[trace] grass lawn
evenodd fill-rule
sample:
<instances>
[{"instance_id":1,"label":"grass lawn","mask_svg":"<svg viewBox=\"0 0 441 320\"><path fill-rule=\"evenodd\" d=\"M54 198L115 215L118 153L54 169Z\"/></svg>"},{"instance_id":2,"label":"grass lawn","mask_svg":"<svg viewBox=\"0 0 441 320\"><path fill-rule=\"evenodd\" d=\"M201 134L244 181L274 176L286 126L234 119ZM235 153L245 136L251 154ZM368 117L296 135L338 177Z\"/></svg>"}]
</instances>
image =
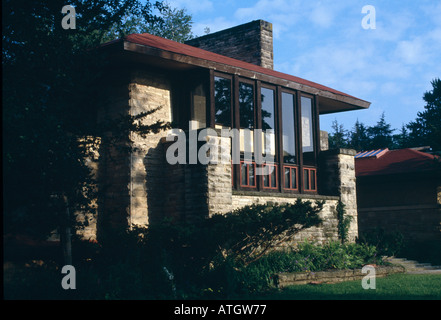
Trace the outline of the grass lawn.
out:
<instances>
[{"instance_id":1,"label":"grass lawn","mask_svg":"<svg viewBox=\"0 0 441 320\"><path fill-rule=\"evenodd\" d=\"M302 285L297 285L286 288L278 292L274 292L264 296L259 296L258 299L275 300L349 300L353 299L358 300L441 300L441 275L420 275L398 274L376 279L376 289L366 290L362 288L361 281L352 281L334 284Z\"/></svg>"}]
</instances>

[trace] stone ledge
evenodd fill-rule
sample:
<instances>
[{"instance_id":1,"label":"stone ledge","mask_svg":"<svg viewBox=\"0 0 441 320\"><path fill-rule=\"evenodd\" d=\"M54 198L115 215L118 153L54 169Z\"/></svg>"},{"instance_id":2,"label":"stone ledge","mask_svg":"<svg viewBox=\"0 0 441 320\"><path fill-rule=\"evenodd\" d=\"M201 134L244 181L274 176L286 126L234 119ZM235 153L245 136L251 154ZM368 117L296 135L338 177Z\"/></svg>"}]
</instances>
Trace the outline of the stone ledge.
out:
<instances>
[{"instance_id":1,"label":"stone ledge","mask_svg":"<svg viewBox=\"0 0 441 320\"><path fill-rule=\"evenodd\" d=\"M280 289L289 286L294 285L314 283L336 283L346 281L360 280L368 274L362 273L362 269L349 269L347 270L330 270L314 272L305 272L283 273L276 274L272 277L274 286ZM384 277L393 274L400 273L404 273L405 269L401 266L375 266L376 277Z\"/></svg>"},{"instance_id":2,"label":"stone ledge","mask_svg":"<svg viewBox=\"0 0 441 320\"><path fill-rule=\"evenodd\" d=\"M265 192L261 192L241 190L233 190L232 193L233 196L241 196L258 197L262 197L285 198L298 198L312 200L338 200L341 199L337 196L329 196L313 194L301 194L287 193Z\"/></svg>"}]
</instances>

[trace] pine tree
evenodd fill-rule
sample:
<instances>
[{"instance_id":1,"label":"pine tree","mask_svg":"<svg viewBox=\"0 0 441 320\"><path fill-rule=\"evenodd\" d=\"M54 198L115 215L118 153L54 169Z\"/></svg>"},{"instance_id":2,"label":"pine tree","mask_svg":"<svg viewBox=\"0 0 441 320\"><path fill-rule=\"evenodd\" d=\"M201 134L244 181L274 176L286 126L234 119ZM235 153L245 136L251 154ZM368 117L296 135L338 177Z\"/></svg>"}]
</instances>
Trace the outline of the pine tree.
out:
<instances>
[{"instance_id":1,"label":"pine tree","mask_svg":"<svg viewBox=\"0 0 441 320\"><path fill-rule=\"evenodd\" d=\"M369 147L372 150L376 149L393 148L393 136L392 134L394 130L392 129L390 124L386 122L385 117L385 113L383 112L379 120L376 125L368 128L368 132L370 140Z\"/></svg>"},{"instance_id":2,"label":"pine tree","mask_svg":"<svg viewBox=\"0 0 441 320\"><path fill-rule=\"evenodd\" d=\"M357 119L353 129L352 132L349 132L349 147L356 150L357 151L364 151L368 149L369 147L370 142L368 134L368 128L362 123Z\"/></svg>"},{"instance_id":3,"label":"pine tree","mask_svg":"<svg viewBox=\"0 0 441 320\"><path fill-rule=\"evenodd\" d=\"M339 124L337 120L334 120L332 124L332 128L333 130L334 131L329 134L329 148L348 148L347 133L347 131L342 124Z\"/></svg>"},{"instance_id":4,"label":"pine tree","mask_svg":"<svg viewBox=\"0 0 441 320\"><path fill-rule=\"evenodd\" d=\"M407 127L409 130L409 139L411 144L416 147L419 146L431 146L434 151L441 151L441 82L440 78L436 78L431 82L433 89L430 91L424 93L423 99L426 103L422 112L418 112L416 120L409 123Z\"/></svg>"}]
</instances>

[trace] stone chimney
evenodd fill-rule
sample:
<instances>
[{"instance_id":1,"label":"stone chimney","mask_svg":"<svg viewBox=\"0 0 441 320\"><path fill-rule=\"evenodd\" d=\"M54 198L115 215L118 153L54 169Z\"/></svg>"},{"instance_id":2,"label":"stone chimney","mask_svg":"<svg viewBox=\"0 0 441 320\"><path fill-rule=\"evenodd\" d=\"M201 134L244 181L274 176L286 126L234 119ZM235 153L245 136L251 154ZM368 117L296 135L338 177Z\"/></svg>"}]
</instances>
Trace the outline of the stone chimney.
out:
<instances>
[{"instance_id":1,"label":"stone chimney","mask_svg":"<svg viewBox=\"0 0 441 320\"><path fill-rule=\"evenodd\" d=\"M226 56L270 69L273 69L273 43L272 24L262 20L256 20L251 22L228 29L196 38L185 42L186 44Z\"/></svg>"}]
</instances>

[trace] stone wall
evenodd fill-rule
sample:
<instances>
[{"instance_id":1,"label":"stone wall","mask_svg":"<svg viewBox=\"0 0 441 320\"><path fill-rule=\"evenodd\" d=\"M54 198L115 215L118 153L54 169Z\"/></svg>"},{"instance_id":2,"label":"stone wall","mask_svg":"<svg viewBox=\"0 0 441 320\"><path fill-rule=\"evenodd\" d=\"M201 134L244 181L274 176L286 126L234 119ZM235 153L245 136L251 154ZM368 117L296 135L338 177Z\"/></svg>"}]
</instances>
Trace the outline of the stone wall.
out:
<instances>
[{"instance_id":1,"label":"stone wall","mask_svg":"<svg viewBox=\"0 0 441 320\"><path fill-rule=\"evenodd\" d=\"M129 225L140 225L144 226L148 224L150 219L155 219L155 216L162 216L162 210L164 202L162 197L163 195L161 186L169 182L165 180L163 170L164 166L163 157L164 152L163 147L159 140L167 134L164 130L158 133L150 133L145 137L132 133L131 138L134 150L131 154L130 160L131 164L130 171L130 194ZM171 122L171 84L169 79L163 75L151 74L147 72L138 71L132 74L131 82L129 86L129 103L131 115L135 116L141 113L160 107L161 108L146 118L142 124L149 125L154 124L158 121Z\"/></svg>"},{"instance_id":2,"label":"stone wall","mask_svg":"<svg viewBox=\"0 0 441 320\"><path fill-rule=\"evenodd\" d=\"M363 273L362 269L348 269L346 270L330 270L314 272L304 272L282 273L277 274L273 276L273 283L276 288L281 289L288 286L313 283L315 284L328 283L335 283L349 281L361 280L367 276L369 272ZM375 277L380 278L399 273L404 273L405 271L404 267L400 266L375 266Z\"/></svg>"},{"instance_id":3,"label":"stone wall","mask_svg":"<svg viewBox=\"0 0 441 320\"><path fill-rule=\"evenodd\" d=\"M336 208L338 197L326 196L303 195L281 194L272 194L243 192L238 191L234 192L233 191L232 204L233 209L235 209L254 204L284 204L288 203L292 204L296 202L299 198L303 201L311 201L313 205L317 201L325 200L325 203L323 209L319 214L323 221L321 225L317 227L312 227L301 231L293 237L292 242L283 244L283 246L287 246L307 240L321 244L334 240L338 240Z\"/></svg>"},{"instance_id":4,"label":"stone wall","mask_svg":"<svg viewBox=\"0 0 441 320\"><path fill-rule=\"evenodd\" d=\"M318 200L325 200L325 205L320 215L323 221L322 225L304 230L293 238L293 242L301 242L307 239L319 243L323 243L339 239L337 227L338 223L336 208L339 198L346 206L346 212L353 217L349 232L349 241L354 241L358 234L355 186L354 151L338 149L321 154L321 166L318 171L323 176L321 189L326 191L325 195L299 194L288 194L242 191L233 191L231 180L231 166L228 158L226 163L210 164L205 165L199 164L166 165L165 179L176 184L169 183L161 189L166 193L163 197L167 215L191 220L195 216L209 217L215 214L222 214L251 204L272 204L295 203L299 198L314 203ZM200 143L208 145L217 144L219 154L230 149L230 138L210 137ZM173 142L164 141L164 152ZM293 243L285 243L289 245Z\"/></svg>"},{"instance_id":5,"label":"stone wall","mask_svg":"<svg viewBox=\"0 0 441 320\"><path fill-rule=\"evenodd\" d=\"M99 167L98 171L99 193L97 230L98 238L124 231L128 227L136 225L146 226L152 217L162 215L162 200L161 185L165 183L163 175L163 152L160 138L166 135L165 131L143 137L130 131L114 133L110 132L103 137L99 153ZM122 121L122 117L130 115L135 116L141 113L160 107L160 109L144 119L143 124L148 125L154 123L158 120L165 121L171 121L171 88L170 81L167 76L138 69L134 72L115 72L115 78L110 83L104 95L107 100L103 108L99 110L98 115L99 121L103 123L110 120Z\"/></svg>"},{"instance_id":6,"label":"stone wall","mask_svg":"<svg viewBox=\"0 0 441 320\"><path fill-rule=\"evenodd\" d=\"M273 45L272 24L262 20L257 20L245 24L193 39L186 42L186 44L229 57L247 62L267 68L273 69Z\"/></svg>"},{"instance_id":7,"label":"stone wall","mask_svg":"<svg viewBox=\"0 0 441 320\"><path fill-rule=\"evenodd\" d=\"M350 241L354 241L358 236L358 218L357 207L356 188L355 165L354 157L356 153L355 150L349 149L334 149L330 150L320 152L318 178L318 185L320 194L332 195L339 196L342 202L345 206L346 214L353 217L350 225L348 237Z\"/></svg>"}]
</instances>

